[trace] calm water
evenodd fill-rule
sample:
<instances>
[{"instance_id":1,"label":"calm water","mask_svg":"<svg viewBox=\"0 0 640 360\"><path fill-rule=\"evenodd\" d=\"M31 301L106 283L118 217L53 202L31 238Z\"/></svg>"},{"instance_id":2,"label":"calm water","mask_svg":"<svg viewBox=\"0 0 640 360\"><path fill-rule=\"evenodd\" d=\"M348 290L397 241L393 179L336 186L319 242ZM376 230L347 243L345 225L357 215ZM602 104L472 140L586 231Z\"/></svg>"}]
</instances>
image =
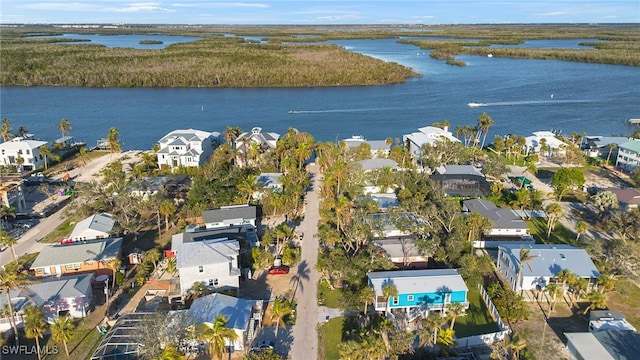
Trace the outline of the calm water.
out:
<instances>
[{"instance_id":1,"label":"calm water","mask_svg":"<svg viewBox=\"0 0 640 360\"><path fill-rule=\"evenodd\" d=\"M633 131L624 121L640 116L640 68L543 60L523 60L465 56L459 57L469 64L465 67L456 67L431 59L427 52L410 45L397 44L394 40L353 40L333 42L350 50L406 65L423 74L421 78L410 80L403 84L371 87L358 87L267 89L147 89L39 87L30 88L4 87L0 90L0 116L10 119L15 130L22 125L42 139L52 140L60 136L55 126L64 116L72 123L72 136L93 145L98 138L106 136L110 127L119 128L123 149L147 149L168 132L178 128L191 128L222 132L227 125L238 126L246 130L258 125L266 131L284 133L290 127L309 132L318 140L331 141L361 134L368 139L401 138L403 134L447 118L453 125L474 125L482 111L487 112L495 122L490 135L511 133L527 135L534 131L560 129L565 133L584 132L593 135L629 134ZM471 102L483 103L487 106L471 108L466 105Z\"/></svg>"},{"instance_id":2,"label":"calm water","mask_svg":"<svg viewBox=\"0 0 640 360\"><path fill-rule=\"evenodd\" d=\"M57 36L50 36L50 38L79 39L77 40L83 40L76 43L81 44L96 44L103 45L107 47L124 47L140 49L163 49L172 44L179 43L191 42L202 39L197 37L175 36L170 36L157 34L135 35L111 35L89 34L64 34ZM163 44L139 44L143 40L150 40L161 41ZM71 42L64 42L64 44L68 44Z\"/></svg>"}]
</instances>

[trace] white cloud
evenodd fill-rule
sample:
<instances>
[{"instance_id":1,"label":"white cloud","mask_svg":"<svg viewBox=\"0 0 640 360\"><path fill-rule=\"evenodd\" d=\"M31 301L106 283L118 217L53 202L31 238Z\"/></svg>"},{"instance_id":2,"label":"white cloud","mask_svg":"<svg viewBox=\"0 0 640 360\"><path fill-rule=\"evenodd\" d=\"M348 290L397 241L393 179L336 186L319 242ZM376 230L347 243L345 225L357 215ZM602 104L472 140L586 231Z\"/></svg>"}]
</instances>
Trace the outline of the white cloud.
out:
<instances>
[{"instance_id":1,"label":"white cloud","mask_svg":"<svg viewBox=\"0 0 640 360\"><path fill-rule=\"evenodd\" d=\"M148 2L144 3L131 3L126 5L122 7L113 8L110 10L117 12L124 12L126 13L131 12L174 12L175 10L168 9L160 7L160 3L154 2Z\"/></svg>"},{"instance_id":2,"label":"white cloud","mask_svg":"<svg viewBox=\"0 0 640 360\"><path fill-rule=\"evenodd\" d=\"M97 5L84 3L75 2L65 3L45 3L41 2L39 3L27 4L22 7L24 8L34 10L59 11L104 11L104 6Z\"/></svg>"},{"instance_id":3,"label":"white cloud","mask_svg":"<svg viewBox=\"0 0 640 360\"><path fill-rule=\"evenodd\" d=\"M170 5L177 7L202 8L268 8L269 6L268 4L260 3L254 3L232 2L216 2L212 3L200 3L196 4L192 3L175 3Z\"/></svg>"}]
</instances>

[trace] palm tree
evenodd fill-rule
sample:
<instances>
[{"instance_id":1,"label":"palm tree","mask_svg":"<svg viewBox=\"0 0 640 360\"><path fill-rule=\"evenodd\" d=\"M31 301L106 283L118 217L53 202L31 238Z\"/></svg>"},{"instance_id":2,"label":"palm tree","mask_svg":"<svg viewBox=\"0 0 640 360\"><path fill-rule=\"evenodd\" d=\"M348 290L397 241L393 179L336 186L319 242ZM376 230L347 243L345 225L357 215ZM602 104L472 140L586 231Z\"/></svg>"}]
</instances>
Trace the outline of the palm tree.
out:
<instances>
[{"instance_id":1,"label":"palm tree","mask_svg":"<svg viewBox=\"0 0 640 360\"><path fill-rule=\"evenodd\" d=\"M77 156L80 163L84 165L88 163L90 159L87 153L87 149L85 146L81 146L78 151L78 155Z\"/></svg>"},{"instance_id":2,"label":"palm tree","mask_svg":"<svg viewBox=\"0 0 640 360\"><path fill-rule=\"evenodd\" d=\"M458 316L464 313L465 309L464 310L464 305L461 303L450 303L446 305L446 312L451 318L450 329L454 329L455 322L457 317Z\"/></svg>"},{"instance_id":3,"label":"palm tree","mask_svg":"<svg viewBox=\"0 0 640 360\"><path fill-rule=\"evenodd\" d=\"M603 293L610 291L615 287L615 279L611 276L607 274L600 274L602 275L598 278L597 283L599 286L599 290L602 294Z\"/></svg>"},{"instance_id":4,"label":"palm tree","mask_svg":"<svg viewBox=\"0 0 640 360\"><path fill-rule=\"evenodd\" d=\"M162 255L159 249L155 247L151 249L145 252L144 251L143 257L145 261L150 261L154 268L154 273L157 269L157 262L161 259Z\"/></svg>"},{"instance_id":5,"label":"palm tree","mask_svg":"<svg viewBox=\"0 0 640 360\"><path fill-rule=\"evenodd\" d=\"M576 238L576 242L578 241L581 235L586 233L589 227L589 225L588 223L583 221L580 221L576 223L576 228L575 226L577 233Z\"/></svg>"},{"instance_id":6,"label":"palm tree","mask_svg":"<svg viewBox=\"0 0 640 360\"><path fill-rule=\"evenodd\" d=\"M550 297L549 306L549 311L548 309L549 315L546 317L550 317L550 315L554 308L558 296L561 295L561 290L556 283L552 283L548 285L547 285L544 290Z\"/></svg>"},{"instance_id":7,"label":"palm tree","mask_svg":"<svg viewBox=\"0 0 640 360\"><path fill-rule=\"evenodd\" d=\"M71 318L69 317L58 317L54 323L51 326L52 337L54 341L63 343L67 357L69 357L68 343L72 337L75 326Z\"/></svg>"},{"instance_id":8,"label":"palm tree","mask_svg":"<svg viewBox=\"0 0 640 360\"><path fill-rule=\"evenodd\" d=\"M262 186L262 182L258 181L258 177L252 174L248 174L241 182L236 185L238 191L242 192L247 194L247 204L249 204L254 194L260 190Z\"/></svg>"},{"instance_id":9,"label":"palm tree","mask_svg":"<svg viewBox=\"0 0 640 360\"><path fill-rule=\"evenodd\" d=\"M451 328L447 328L439 330L437 338L436 343L440 346L442 351L447 355L451 346L456 344L455 335L455 331Z\"/></svg>"},{"instance_id":10,"label":"palm tree","mask_svg":"<svg viewBox=\"0 0 640 360\"><path fill-rule=\"evenodd\" d=\"M351 214L351 209L352 205L351 200L341 194L337 199L335 203L335 210L337 230L339 231L345 227L352 219Z\"/></svg>"},{"instance_id":11,"label":"palm tree","mask_svg":"<svg viewBox=\"0 0 640 360\"><path fill-rule=\"evenodd\" d=\"M386 312L389 313L390 311L390 299L398 297L399 293L397 288L394 284L388 283L389 284L385 284L382 288L383 297L385 298L386 302Z\"/></svg>"},{"instance_id":12,"label":"palm tree","mask_svg":"<svg viewBox=\"0 0 640 360\"><path fill-rule=\"evenodd\" d=\"M18 242L18 240L14 237L10 235L4 230L3 230L1 231L0 232L0 244L2 244L9 247L11 251L11 255L14 263L17 263L17 257L15 251L15 246Z\"/></svg>"},{"instance_id":13,"label":"palm tree","mask_svg":"<svg viewBox=\"0 0 640 360\"><path fill-rule=\"evenodd\" d=\"M524 248L522 245L520 249L519 260L519 264L518 281L521 291L521 297L523 293L523 266L526 264L530 271L532 271L531 265L528 263L538 256L530 255L532 249L528 248Z\"/></svg>"},{"instance_id":14,"label":"palm tree","mask_svg":"<svg viewBox=\"0 0 640 360\"><path fill-rule=\"evenodd\" d=\"M115 287L115 283L116 273L122 266L122 261L118 258L113 258L108 261L108 267L112 269L112 284L111 288L113 289Z\"/></svg>"},{"instance_id":15,"label":"palm tree","mask_svg":"<svg viewBox=\"0 0 640 360\"><path fill-rule=\"evenodd\" d=\"M168 272L173 275L176 273L177 269L177 261L175 257L172 257L167 260L167 264L166 268L167 272Z\"/></svg>"},{"instance_id":16,"label":"palm tree","mask_svg":"<svg viewBox=\"0 0 640 360\"><path fill-rule=\"evenodd\" d=\"M360 291L359 297L362 302L363 302L364 306L364 313L366 316L367 312L368 304L375 300L375 293L374 289L369 286L364 286Z\"/></svg>"},{"instance_id":17,"label":"palm tree","mask_svg":"<svg viewBox=\"0 0 640 360\"><path fill-rule=\"evenodd\" d=\"M4 118L0 129L0 136L2 137L3 141L3 142L7 142L11 137L11 131L12 131L9 119L8 118Z\"/></svg>"},{"instance_id":18,"label":"palm tree","mask_svg":"<svg viewBox=\"0 0 640 360\"><path fill-rule=\"evenodd\" d=\"M508 346L513 356L513 359L519 359L519 353L527 347L526 340L523 339L516 335L514 335L511 339L511 340L508 344Z\"/></svg>"},{"instance_id":19,"label":"palm tree","mask_svg":"<svg viewBox=\"0 0 640 360\"><path fill-rule=\"evenodd\" d=\"M558 219L563 215L564 211L562 207L559 203L553 202L547 206L546 211L547 215L547 239L549 239L551 233L555 228L555 224Z\"/></svg>"},{"instance_id":20,"label":"palm tree","mask_svg":"<svg viewBox=\"0 0 640 360\"><path fill-rule=\"evenodd\" d=\"M221 359L225 350L227 341L233 342L238 339L238 335L233 329L225 327L228 319L223 315L217 315L212 324L200 324L199 327L203 328L200 332L200 339L206 341L208 350L212 358L215 356L216 358Z\"/></svg>"},{"instance_id":21,"label":"palm tree","mask_svg":"<svg viewBox=\"0 0 640 360\"><path fill-rule=\"evenodd\" d=\"M582 315L586 315L590 310L606 308L606 298L602 293L597 291L594 291L589 293L586 297L590 304L585 309Z\"/></svg>"},{"instance_id":22,"label":"palm tree","mask_svg":"<svg viewBox=\"0 0 640 360\"><path fill-rule=\"evenodd\" d=\"M483 133L483 139L481 148L484 148L485 143L487 134L489 129L494 123L493 119L490 116L483 112L478 119L479 127L480 131L478 135L479 137L480 133Z\"/></svg>"},{"instance_id":23,"label":"palm tree","mask_svg":"<svg viewBox=\"0 0 640 360\"><path fill-rule=\"evenodd\" d=\"M111 127L108 134L107 139L108 144L110 152L113 153L117 153L121 152L121 146L119 142L119 132L115 127Z\"/></svg>"},{"instance_id":24,"label":"palm tree","mask_svg":"<svg viewBox=\"0 0 640 360\"><path fill-rule=\"evenodd\" d=\"M275 336L277 340L278 330L280 325L285 326L284 317L292 313L294 309L293 310L293 305L290 301L283 297L279 297L273 301L271 309L271 320L275 319L276 327Z\"/></svg>"},{"instance_id":25,"label":"palm tree","mask_svg":"<svg viewBox=\"0 0 640 360\"><path fill-rule=\"evenodd\" d=\"M159 360L179 360L184 359L184 357L176 347L169 345L164 348L164 349L162 353L159 358Z\"/></svg>"},{"instance_id":26,"label":"palm tree","mask_svg":"<svg viewBox=\"0 0 640 360\"><path fill-rule=\"evenodd\" d=\"M573 276L574 276L571 270L567 269L563 269L558 272L556 276L558 280L562 283L562 294L563 298L566 292L566 285Z\"/></svg>"},{"instance_id":27,"label":"palm tree","mask_svg":"<svg viewBox=\"0 0 640 360\"><path fill-rule=\"evenodd\" d=\"M48 157L51 156L52 152L50 148L45 145L43 145L43 146L39 148L39 151L42 156L44 156L44 160L45 170L49 169L48 168Z\"/></svg>"},{"instance_id":28,"label":"palm tree","mask_svg":"<svg viewBox=\"0 0 640 360\"><path fill-rule=\"evenodd\" d=\"M232 146L233 146L233 143L238 137L242 132L242 129L238 127L231 127L227 126L224 133L226 143Z\"/></svg>"},{"instance_id":29,"label":"palm tree","mask_svg":"<svg viewBox=\"0 0 640 360\"><path fill-rule=\"evenodd\" d=\"M612 143L608 144L608 149L609 149L606 163L608 164L606 165L610 165L610 159L612 152L617 146L615 143Z\"/></svg>"},{"instance_id":30,"label":"palm tree","mask_svg":"<svg viewBox=\"0 0 640 360\"><path fill-rule=\"evenodd\" d=\"M65 118L62 118L59 124L57 125L56 126L57 129L61 131L62 137L67 136L70 134L69 131L72 127L70 122Z\"/></svg>"},{"instance_id":31,"label":"palm tree","mask_svg":"<svg viewBox=\"0 0 640 360\"><path fill-rule=\"evenodd\" d=\"M167 232L169 229L169 218L176 212L177 208L175 202L168 199L164 199L160 204L159 207L159 211L165 218L165 228Z\"/></svg>"},{"instance_id":32,"label":"palm tree","mask_svg":"<svg viewBox=\"0 0 640 360\"><path fill-rule=\"evenodd\" d=\"M35 339L38 359L41 360L41 354L40 350L39 339L43 337L46 330L47 325L43 318L43 313L40 307L33 305L27 305L24 310L24 328L26 337Z\"/></svg>"},{"instance_id":33,"label":"palm tree","mask_svg":"<svg viewBox=\"0 0 640 360\"><path fill-rule=\"evenodd\" d=\"M0 289L5 295L7 300L9 315L9 321L14 333L15 340L15 344L19 346L18 330L15 321L13 306L11 299L10 292L15 289L21 289L26 285L30 283L25 274L19 270L17 263L13 263L7 264L0 268Z\"/></svg>"}]
</instances>

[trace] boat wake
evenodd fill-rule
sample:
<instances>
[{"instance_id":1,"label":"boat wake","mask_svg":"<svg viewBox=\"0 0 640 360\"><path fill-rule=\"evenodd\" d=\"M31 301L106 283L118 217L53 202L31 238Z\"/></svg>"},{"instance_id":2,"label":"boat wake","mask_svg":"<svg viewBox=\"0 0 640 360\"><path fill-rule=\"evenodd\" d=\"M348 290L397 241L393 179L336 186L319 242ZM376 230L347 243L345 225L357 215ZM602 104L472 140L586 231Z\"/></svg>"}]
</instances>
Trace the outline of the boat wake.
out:
<instances>
[{"instance_id":1,"label":"boat wake","mask_svg":"<svg viewBox=\"0 0 640 360\"><path fill-rule=\"evenodd\" d=\"M334 113L338 113L361 112L368 112L385 110L389 110L392 108L361 108L359 109L338 109L316 110L289 110L287 114L313 114Z\"/></svg>"},{"instance_id":2,"label":"boat wake","mask_svg":"<svg viewBox=\"0 0 640 360\"><path fill-rule=\"evenodd\" d=\"M535 105L543 105L564 104L568 104L583 103L588 102L583 100L543 100L541 101L521 101L501 102L479 103L476 102L468 103L468 107L478 107L501 106L512 106Z\"/></svg>"}]
</instances>

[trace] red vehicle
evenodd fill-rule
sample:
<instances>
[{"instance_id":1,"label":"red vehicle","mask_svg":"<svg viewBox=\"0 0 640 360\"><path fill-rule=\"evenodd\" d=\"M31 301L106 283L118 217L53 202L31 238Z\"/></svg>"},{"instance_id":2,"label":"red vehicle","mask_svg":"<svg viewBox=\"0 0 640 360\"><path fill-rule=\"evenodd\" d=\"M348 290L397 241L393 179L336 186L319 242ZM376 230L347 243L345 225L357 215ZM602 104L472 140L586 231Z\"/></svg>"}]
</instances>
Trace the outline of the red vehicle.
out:
<instances>
[{"instance_id":1,"label":"red vehicle","mask_svg":"<svg viewBox=\"0 0 640 360\"><path fill-rule=\"evenodd\" d=\"M62 244L72 244L73 242L73 240L69 238L62 238L60 242Z\"/></svg>"},{"instance_id":2,"label":"red vehicle","mask_svg":"<svg viewBox=\"0 0 640 360\"><path fill-rule=\"evenodd\" d=\"M280 265L282 266L273 266L268 269L268 274L276 275L279 274L288 274L289 272L289 267L285 265Z\"/></svg>"}]
</instances>

